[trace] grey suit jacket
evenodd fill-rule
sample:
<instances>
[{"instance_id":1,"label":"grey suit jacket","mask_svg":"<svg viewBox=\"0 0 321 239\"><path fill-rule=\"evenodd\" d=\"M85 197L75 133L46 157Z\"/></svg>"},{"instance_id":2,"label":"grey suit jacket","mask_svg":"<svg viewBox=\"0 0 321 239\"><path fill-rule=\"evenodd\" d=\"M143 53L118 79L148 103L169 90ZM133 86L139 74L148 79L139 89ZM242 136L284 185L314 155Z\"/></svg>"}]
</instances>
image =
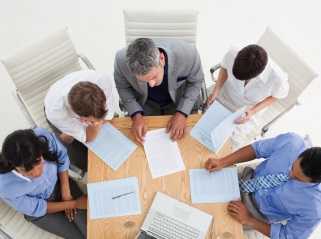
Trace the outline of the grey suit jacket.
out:
<instances>
[{"instance_id":1,"label":"grey suit jacket","mask_svg":"<svg viewBox=\"0 0 321 239\"><path fill-rule=\"evenodd\" d=\"M176 105L178 110L188 115L191 111L198 98L204 77L200 58L197 50L194 46L179 40L166 39L162 40L154 40L157 47L162 49L166 52L168 61L168 88L171 98ZM126 48L117 51L114 66L114 77L119 94L122 102L130 115L138 111L143 111L142 107L145 103L148 97L148 87L146 82L137 80L135 76L129 68L126 62Z\"/></svg>"}]
</instances>

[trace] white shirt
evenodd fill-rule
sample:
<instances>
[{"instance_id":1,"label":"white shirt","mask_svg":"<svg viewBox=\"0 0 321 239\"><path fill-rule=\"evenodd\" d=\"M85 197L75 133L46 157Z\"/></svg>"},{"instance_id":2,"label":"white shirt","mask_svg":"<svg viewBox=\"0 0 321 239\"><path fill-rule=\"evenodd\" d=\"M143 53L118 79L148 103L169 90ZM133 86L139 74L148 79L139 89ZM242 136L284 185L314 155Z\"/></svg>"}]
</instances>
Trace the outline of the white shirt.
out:
<instances>
[{"instance_id":1,"label":"white shirt","mask_svg":"<svg viewBox=\"0 0 321 239\"><path fill-rule=\"evenodd\" d=\"M239 51L239 49L232 47L226 54L223 59L221 63L222 68L227 70L228 77L223 86L220 92L219 99L223 97L223 101L227 101L232 108L236 109L240 108L244 106L249 106L254 105L260 102L266 98L272 96L278 99L284 98L288 95L289 87L287 74L269 57L268 62L264 70L261 74L254 78L249 81L245 87L244 82L235 78L232 72L233 65L237 54Z\"/></svg>"},{"instance_id":2,"label":"white shirt","mask_svg":"<svg viewBox=\"0 0 321 239\"><path fill-rule=\"evenodd\" d=\"M113 118L115 112L120 113L119 104L119 96L113 78L105 74L90 70L85 70L72 73L59 80L51 86L45 98L45 103L44 101L46 115L49 121L62 132L71 136L81 142L86 142L86 131L87 125L79 121L79 116L74 112L73 112L68 102L68 94L72 87L79 82L88 81L97 85L102 89L106 97L106 108L108 111L105 119L109 120Z\"/></svg>"}]
</instances>

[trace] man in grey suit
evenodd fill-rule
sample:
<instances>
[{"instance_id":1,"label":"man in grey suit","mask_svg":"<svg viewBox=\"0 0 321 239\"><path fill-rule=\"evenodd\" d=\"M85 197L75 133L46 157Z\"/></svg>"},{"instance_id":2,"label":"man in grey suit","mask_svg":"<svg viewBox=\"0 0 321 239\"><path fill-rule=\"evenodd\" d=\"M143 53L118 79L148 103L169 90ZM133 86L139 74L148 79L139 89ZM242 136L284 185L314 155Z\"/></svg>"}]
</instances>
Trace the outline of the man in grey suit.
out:
<instances>
[{"instance_id":1,"label":"man in grey suit","mask_svg":"<svg viewBox=\"0 0 321 239\"><path fill-rule=\"evenodd\" d=\"M127 47L117 52L115 62L114 76L116 84L121 100L133 121L132 131L137 141L143 143L147 128L143 116L173 114L173 116L167 126L167 131L172 139L175 140L182 138L185 132L186 124L186 119L198 101L202 83L204 76L199 55L195 47L182 41L176 40L153 40L146 38L138 38Z\"/></svg>"}]
</instances>

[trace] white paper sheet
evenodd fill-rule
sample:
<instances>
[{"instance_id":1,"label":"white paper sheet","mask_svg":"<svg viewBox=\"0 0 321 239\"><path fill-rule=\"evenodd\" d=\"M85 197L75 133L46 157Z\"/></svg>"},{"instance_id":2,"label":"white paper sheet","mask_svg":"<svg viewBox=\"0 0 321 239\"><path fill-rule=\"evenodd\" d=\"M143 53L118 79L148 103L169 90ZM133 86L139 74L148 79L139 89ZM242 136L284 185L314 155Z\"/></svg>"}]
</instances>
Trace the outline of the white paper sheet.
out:
<instances>
[{"instance_id":1,"label":"white paper sheet","mask_svg":"<svg viewBox=\"0 0 321 239\"><path fill-rule=\"evenodd\" d=\"M224 144L226 140L230 137L235 127L234 120L243 113L244 109L241 109L234 113L233 113L221 104L219 102L215 101L207 110L203 116L191 130L191 136L193 137L210 150L214 152L219 151Z\"/></svg>"},{"instance_id":2,"label":"white paper sheet","mask_svg":"<svg viewBox=\"0 0 321 239\"><path fill-rule=\"evenodd\" d=\"M217 152L218 152L227 140L232 134L236 126L234 122L236 118L240 117L242 115L243 111L243 109L240 110L236 112L232 113L231 113L216 127L212 130L211 135L211 139L213 146Z\"/></svg>"},{"instance_id":3,"label":"white paper sheet","mask_svg":"<svg viewBox=\"0 0 321 239\"><path fill-rule=\"evenodd\" d=\"M118 130L110 124L104 124L101 129L96 139L92 142L86 143L87 147L91 150L109 166L114 170L117 170L128 158L135 150L138 147L130 140Z\"/></svg>"},{"instance_id":4,"label":"white paper sheet","mask_svg":"<svg viewBox=\"0 0 321 239\"><path fill-rule=\"evenodd\" d=\"M145 137L144 147L145 151L146 157L148 161L152 176L154 178L174 173L180 171L185 170L185 168L180 152L179 148L176 142L172 141L169 136L165 131L165 129L158 129L156 130L148 131Z\"/></svg>"},{"instance_id":5,"label":"white paper sheet","mask_svg":"<svg viewBox=\"0 0 321 239\"><path fill-rule=\"evenodd\" d=\"M204 169L195 169L189 170L190 180L190 187L191 193L192 203L222 203L240 199L240 192L238 183L237 168L235 167L231 167L229 168L225 168L219 171L211 173Z\"/></svg>"},{"instance_id":6,"label":"white paper sheet","mask_svg":"<svg viewBox=\"0 0 321 239\"><path fill-rule=\"evenodd\" d=\"M89 207L90 219L94 219L115 217L129 215L135 215L141 213L141 208L139 196L139 192L138 179L135 177L126 178L117 180L107 181L95 183L89 183L88 185Z\"/></svg>"}]
</instances>

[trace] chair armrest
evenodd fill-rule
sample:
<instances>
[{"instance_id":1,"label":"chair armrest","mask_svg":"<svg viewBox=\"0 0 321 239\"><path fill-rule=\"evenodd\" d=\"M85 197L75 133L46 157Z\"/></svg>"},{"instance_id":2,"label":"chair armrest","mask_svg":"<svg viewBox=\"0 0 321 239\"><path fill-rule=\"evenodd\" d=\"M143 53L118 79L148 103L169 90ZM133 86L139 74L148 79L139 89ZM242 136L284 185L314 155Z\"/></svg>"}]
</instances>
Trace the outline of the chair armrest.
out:
<instances>
[{"instance_id":1,"label":"chair armrest","mask_svg":"<svg viewBox=\"0 0 321 239\"><path fill-rule=\"evenodd\" d=\"M217 65L212 66L210 69L211 78L214 83L216 81L214 77L215 70L216 72L219 68L220 70L221 65L219 64L215 64Z\"/></svg>"},{"instance_id":2,"label":"chair armrest","mask_svg":"<svg viewBox=\"0 0 321 239\"><path fill-rule=\"evenodd\" d=\"M210 68L210 73L212 74L222 66L219 64L217 64L213 66Z\"/></svg>"},{"instance_id":3,"label":"chair armrest","mask_svg":"<svg viewBox=\"0 0 321 239\"><path fill-rule=\"evenodd\" d=\"M297 100L295 103L291 105L284 111L278 115L273 119L262 127L261 132L261 137L265 137L264 136L268 131L271 125L274 123L285 114L291 110L294 106L298 105L298 104Z\"/></svg>"},{"instance_id":4,"label":"chair armrest","mask_svg":"<svg viewBox=\"0 0 321 239\"><path fill-rule=\"evenodd\" d=\"M70 177L75 180L75 181L80 180L83 178L84 174L84 173L81 169L76 166L72 164L70 164L70 167L68 171Z\"/></svg>"},{"instance_id":5,"label":"chair armrest","mask_svg":"<svg viewBox=\"0 0 321 239\"><path fill-rule=\"evenodd\" d=\"M33 116L30 112L31 112L28 106L24 100L19 90L17 88L16 90L16 94L19 101L21 105L21 108L25 108L23 110L26 115L26 117L28 117L31 124L32 122L33 126L34 127L38 126Z\"/></svg>"},{"instance_id":6,"label":"chair armrest","mask_svg":"<svg viewBox=\"0 0 321 239\"><path fill-rule=\"evenodd\" d=\"M125 107L123 103L122 102L121 100L119 103L119 105L122 115L118 115L121 117L125 117L129 116L128 112Z\"/></svg>"},{"instance_id":7,"label":"chair armrest","mask_svg":"<svg viewBox=\"0 0 321 239\"><path fill-rule=\"evenodd\" d=\"M78 54L78 56L82 61L88 68L88 69L95 70L94 66L93 65L90 61L86 56L82 54Z\"/></svg>"}]
</instances>

